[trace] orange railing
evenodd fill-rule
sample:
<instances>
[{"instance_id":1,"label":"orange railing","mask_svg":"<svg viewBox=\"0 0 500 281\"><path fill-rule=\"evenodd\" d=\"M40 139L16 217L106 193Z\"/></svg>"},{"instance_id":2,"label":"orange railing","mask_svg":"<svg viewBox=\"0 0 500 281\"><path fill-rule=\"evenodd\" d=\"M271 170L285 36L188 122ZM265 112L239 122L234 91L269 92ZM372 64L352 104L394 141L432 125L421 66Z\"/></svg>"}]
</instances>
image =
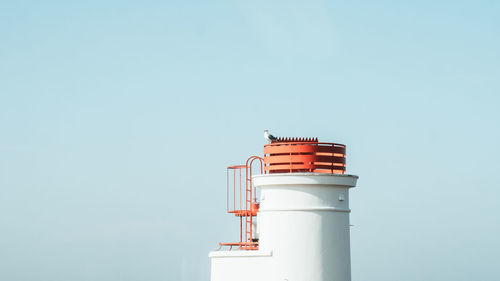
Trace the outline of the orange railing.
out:
<instances>
[{"instance_id":1,"label":"orange railing","mask_svg":"<svg viewBox=\"0 0 500 281\"><path fill-rule=\"evenodd\" d=\"M252 166L254 161L258 159L260 166L260 174L264 173L264 165L263 158L257 156L253 156L248 158L245 165L237 165L227 167L227 212L239 217L240 221L240 241L231 243L219 243L220 247L225 246L229 246L231 250L235 246L243 250L258 250L258 241L254 238L253 219L257 214L259 206L257 199L257 193L252 181ZM245 224L243 228L243 223Z\"/></svg>"},{"instance_id":2,"label":"orange railing","mask_svg":"<svg viewBox=\"0 0 500 281\"><path fill-rule=\"evenodd\" d=\"M268 144L264 146L264 154L265 172L270 174L275 173L286 173L305 172L343 174L346 168L346 148L344 144L328 143L321 143L316 141L304 142L290 141L292 142L276 142Z\"/></svg>"}]
</instances>

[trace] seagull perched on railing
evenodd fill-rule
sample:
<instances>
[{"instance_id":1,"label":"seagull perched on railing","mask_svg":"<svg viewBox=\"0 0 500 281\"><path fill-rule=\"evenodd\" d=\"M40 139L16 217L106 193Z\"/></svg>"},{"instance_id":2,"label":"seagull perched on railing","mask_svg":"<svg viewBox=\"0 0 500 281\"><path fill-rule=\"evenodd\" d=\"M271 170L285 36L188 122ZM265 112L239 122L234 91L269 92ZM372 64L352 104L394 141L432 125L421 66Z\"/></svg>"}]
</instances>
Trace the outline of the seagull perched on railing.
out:
<instances>
[{"instance_id":1,"label":"seagull perched on railing","mask_svg":"<svg viewBox=\"0 0 500 281\"><path fill-rule=\"evenodd\" d=\"M278 141L278 139L274 136L270 134L269 134L268 130L265 130L264 133L264 138L270 143Z\"/></svg>"}]
</instances>

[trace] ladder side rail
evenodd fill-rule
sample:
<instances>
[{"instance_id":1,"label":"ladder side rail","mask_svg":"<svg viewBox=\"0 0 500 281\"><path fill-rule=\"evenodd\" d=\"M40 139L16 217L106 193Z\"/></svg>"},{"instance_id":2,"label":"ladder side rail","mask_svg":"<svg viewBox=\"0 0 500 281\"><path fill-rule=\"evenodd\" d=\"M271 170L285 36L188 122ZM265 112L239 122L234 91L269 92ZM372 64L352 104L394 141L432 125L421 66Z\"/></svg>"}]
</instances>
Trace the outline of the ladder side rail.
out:
<instances>
[{"instance_id":1,"label":"ladder side rail","mask_svg":"<svg viewBox=\"0 0 500 281\"><path fill-rule=\"evenodd\" d=\"M252 249L253 243L253 220L252 205L252 201L256 201L256 197L252 198L253 189L252 174L252 165L254 160L259 159L261 167L261 174L262 172L262 166L263 158L256 156L252 156L247 159L246 166L246 188L247 192L246 209L246 242L248 243L248 247ZM254 197L256 193L254 192Z\"/></svg>"}]
</instances>

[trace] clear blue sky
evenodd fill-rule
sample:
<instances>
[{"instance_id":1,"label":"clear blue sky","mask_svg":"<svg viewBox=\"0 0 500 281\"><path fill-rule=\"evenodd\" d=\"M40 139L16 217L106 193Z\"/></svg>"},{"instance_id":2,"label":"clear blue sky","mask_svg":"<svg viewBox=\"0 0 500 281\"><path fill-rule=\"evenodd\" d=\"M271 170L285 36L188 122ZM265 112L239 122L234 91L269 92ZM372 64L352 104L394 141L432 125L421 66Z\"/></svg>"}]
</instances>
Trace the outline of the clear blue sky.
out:
<instances>
[{"instance_id":1,"label":"clear blue sky","mask_svg":"<svg viewBox=\"0 0 500 281\"><path fill-rule=\"evenodd\" d=\"M3 1L0 5L0 281L62 281L209 280L209 251L215 249L218 242L237 239L237 220L225 213L225 166L242 163L250 154L261 154L264 128L282 136L316 136L322 140L348 144L348 171L360 176L358 187L352 190L352 281L472 281L495 281L499 280L500 186L500 3L496 1L254 1L33 1Z\"/></svg>"}]
</instances>

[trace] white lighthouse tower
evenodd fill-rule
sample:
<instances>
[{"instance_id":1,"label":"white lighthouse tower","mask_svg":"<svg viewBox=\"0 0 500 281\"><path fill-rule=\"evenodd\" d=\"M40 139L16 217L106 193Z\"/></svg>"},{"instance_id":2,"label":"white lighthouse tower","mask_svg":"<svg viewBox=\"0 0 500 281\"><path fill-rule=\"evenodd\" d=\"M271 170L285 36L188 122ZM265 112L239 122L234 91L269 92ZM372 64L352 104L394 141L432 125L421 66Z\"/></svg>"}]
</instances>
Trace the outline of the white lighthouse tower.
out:
<instances>
[{"instance_id":1,"label":"white lighthouse tower","mask_svg":"<svg viewBox=\"0 0 500 281\"><path fill-rule=\"evenodd\" d=\"M277 141L264 146L264 158L254 156L244 165L228 167L228 212L240 217L240 241L233 243L220 243L221 248L210 253L211 263L211 281L331 281L351 281L350 262L349 207L349 188L355 187L358 176L345 174L345 145L330 143L321 143L316 139L278 139ZM252 175L252 164L257 159L261 165L261 174Z\"/></svg>"}]
</instances>

